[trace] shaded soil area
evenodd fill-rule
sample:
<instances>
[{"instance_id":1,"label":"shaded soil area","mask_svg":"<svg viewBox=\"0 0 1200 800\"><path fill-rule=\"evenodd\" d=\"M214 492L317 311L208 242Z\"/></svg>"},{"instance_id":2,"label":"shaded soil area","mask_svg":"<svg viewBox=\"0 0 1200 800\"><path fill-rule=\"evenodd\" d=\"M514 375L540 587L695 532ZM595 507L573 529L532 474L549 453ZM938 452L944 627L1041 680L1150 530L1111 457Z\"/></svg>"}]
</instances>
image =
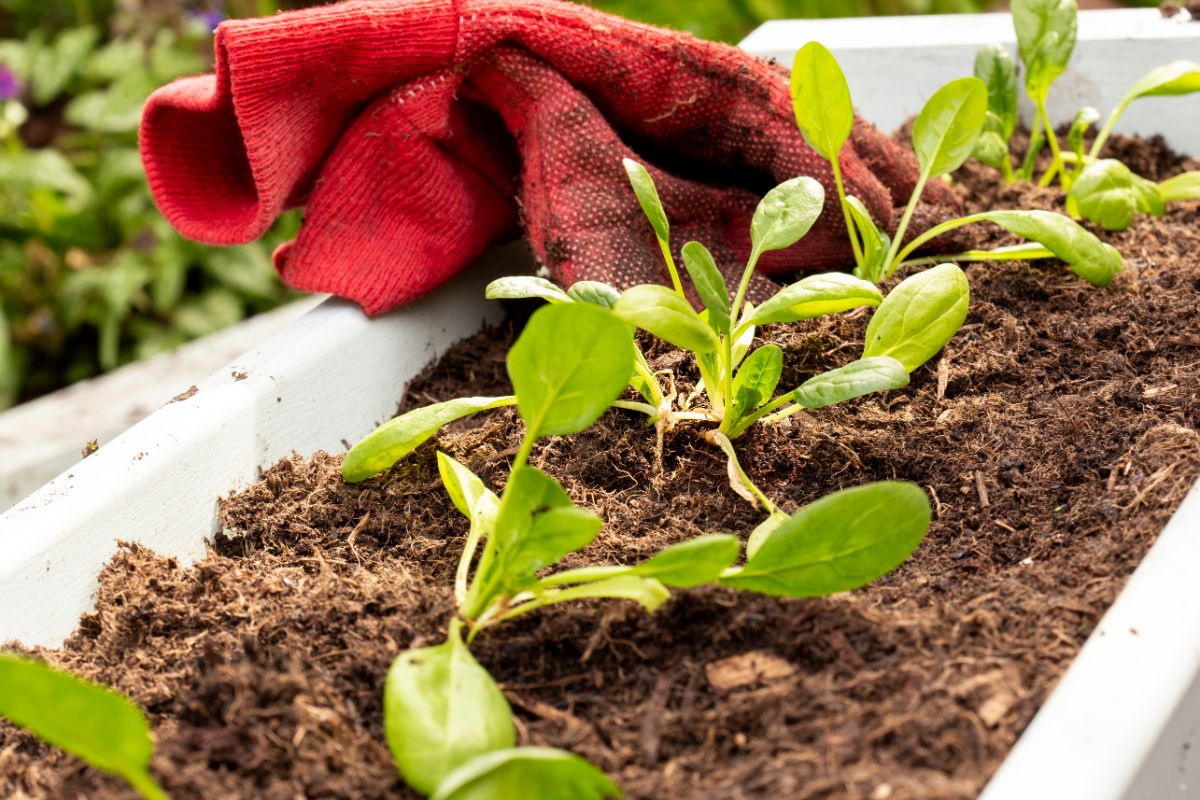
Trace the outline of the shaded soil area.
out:
<instances>
[{"instance_id":1,"label":"shaded soil area","mask_svg":"<svg viewBox=\"0 0 1200 800\"><path fill-rule=\"evenodd\" d=\"M515 710L521 742L569 748L599 763L635 798L772 798L941 799L974 797L1037 709L1200 472L1200 208L1195 203L1108 237L1126 256L1128 268L1107 291L1092 289L1054 265L1003 264L970 266L973 297L968 323L942 356L916 373L911 388L804 415L738 442L752 478L789 511L833 489L891 477L915 481L928 490L937 512L929 536L911 560L868 589L821 599L783 601L714 587L680 592L652 617L625 603L586 603L537 614L480 638L473 650L502 684ZM391 764L382 735L380 690L390 660L403 648L441 641L450 610L452 573L467 527L439 486L432 442L385 475L361 485L343 484L337 454L285 460L220 506L226 530L203 561L189 568L135 546L124 547L102 574L98 606L63 649L39 655L127 692L150 713L159 746L153 770L178 798L410 798ZM728 488L720 455L688 427L667 435L662 473L655 471L653 432L615 410L583 435L550 440L535 451L533 463L561 480L576 501L606 518L603 534L574 563L629 562L703 531L749 532L762 517ZM0 725L0 796L128 798L121 784ZM507 391L503 360L511 323L461 343L411 387L404 408L461 395ZM785 386L857 357L868 314L857 313L765 331L786 350ZM458 423L435 440L499 491L522 431L507 408ZM1058 207L1054 191L996 185L990 169L967 167L957 188L968 207ZM1159 143L1117 142L1141 174L1157 179L1185 167ZM673 370L684 391L696 377L682 353L652 346L654 366Z\"/></svg>"}]
</instances>

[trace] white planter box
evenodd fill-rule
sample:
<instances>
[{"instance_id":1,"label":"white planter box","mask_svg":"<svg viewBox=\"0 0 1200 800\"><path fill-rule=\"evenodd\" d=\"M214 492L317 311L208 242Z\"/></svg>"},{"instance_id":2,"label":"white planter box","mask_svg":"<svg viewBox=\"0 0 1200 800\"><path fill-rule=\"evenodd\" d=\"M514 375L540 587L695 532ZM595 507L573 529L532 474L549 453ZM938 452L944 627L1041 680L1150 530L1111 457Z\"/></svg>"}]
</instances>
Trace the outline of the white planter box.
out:
<instances>
[{"instance_id":1,"label":"white planter box","mask_svg":"<svg viewBox=\"0 0 1200 800\"><path fill-rule=\"evenodd\" d=\"M187 560L200 555L216 526L216 498L254 482L259 470L291 452L339 451L391 415L405 384L431 359L499 313L481 297L488 279L531 269L522 245L497 250L435 296L371 322L348 303L328 300L282 333L218 371L192 397L167 405L0 517L0 640L52 645L62 642L91 604L98 572L122 537ZM1193 490L983 795L986 800L1142 800L1200 796L1200 502L1200 489ZM811 38L823 41L840 56L861 110L887 128L916 113L927 96L945 81L969 73L978 43L1013 40L1006 14L962 17L778 22L761 27L743 46L789 63L795 50ZM1083 13L1074 66L1061 83L1075 98L1054 109L1061 119L1083 101L1106 111L1141 73L1174 58L1200 58L1200 26L1161 20L1153 10ZM1165 133L1176 147L1200 154L1200 103L1180 99L1139 101L1118 129Z\"/></svg>"}]
</instances>

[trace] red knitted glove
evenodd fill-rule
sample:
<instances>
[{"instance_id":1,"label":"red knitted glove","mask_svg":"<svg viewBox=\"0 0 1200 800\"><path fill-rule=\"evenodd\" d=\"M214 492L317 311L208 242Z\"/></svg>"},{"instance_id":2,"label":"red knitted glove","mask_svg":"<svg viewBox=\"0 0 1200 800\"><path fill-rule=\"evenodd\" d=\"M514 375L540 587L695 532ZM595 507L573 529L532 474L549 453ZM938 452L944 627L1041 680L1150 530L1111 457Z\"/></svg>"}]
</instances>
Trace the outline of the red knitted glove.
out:
<instances>
[{"instance_id":1,"label":"red knitted glove","mask_svg":"<svg viewBox=\"0 0 1200 800\"><path fill-rule=\"evenodd\" d=\"M367 0L221 25L216 34L217 75L179 80L151 96L142 120L142 152L151 189L166 218L186 236L214 244L235 244L259 237L285 208L303 204L307 208L300 236L275 252L277 269L293 287L350 297L374 315L423 294L447 280L493 244L516 236L521 219L534 252L561 284L589 278L619 285L667 280L657 246L624 175L621 158L629 155L650 167L672 223L675 248L694 237L708 245L723 267L736 274L749 251L749 218L759 197L773 185L796 175L813 175L827 187L826 211L798 246L764 257L759 269L766 274L849 264L851 254L828 165L808 148L795 126L785 74L737 49L551 0ZM913 158L861 119L841 156L847 191L861 198L882 228L894 225L893 200L905 202L917 177ZM925 200L950 205L949 193L939 186L927 190Z\"/></svg>"}]
</instances>

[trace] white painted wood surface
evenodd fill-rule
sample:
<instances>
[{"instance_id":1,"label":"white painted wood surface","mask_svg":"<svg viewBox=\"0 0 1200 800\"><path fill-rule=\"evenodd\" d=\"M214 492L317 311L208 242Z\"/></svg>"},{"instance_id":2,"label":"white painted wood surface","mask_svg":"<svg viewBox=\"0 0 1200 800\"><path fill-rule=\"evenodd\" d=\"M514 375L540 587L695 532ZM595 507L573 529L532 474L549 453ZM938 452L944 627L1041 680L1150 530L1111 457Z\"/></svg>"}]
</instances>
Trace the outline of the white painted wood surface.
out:
<instances>
[{"instance_id":1,"label":"white painted wood surface","mask_svg":"<svg viewBox=\"0 0 1200 800\"><path fill-rule=\"evenodd\" d=\"M109 372L0 413L0 514L78 461L84 444L94 440L102 446L191 386L205 379L225 364L278 332L314 307L323 298L314 296L251 318L229 328L185 344L174 351Z\"/></svg>"},{"instance_id":2,"label":"white painted wood surface","mask_svg":"<svg viewBox=\"0 0 1200 800\"><path fill-rule=\"evenodd\" d=\"M982 44L1001 43L1016 54L1015 37L1009 13L950 16L777 21L764 24L744 40L741 47L790 66L796 51L808 41L820 41L832 50L843 67L857 108L884 130L892 130L917 113L934 90L952 79L972 74L975 53ZM1136 80L1152 68L1177 59L1200 60L1200 23L1187 21L1187 14L1164 20L1155 8L1080 12L1078 44L1067 72L1052 86L1048 108L1055 122L1069 122L1080 107L1091 105L1106 116ZM1146 98L1133 102L1115 129L1120 133L1162 134L1176 149L1195 152L1200 146L1200 103L1180 98Z\"/></svg>"},{"instance_id":3,"label":"white painted wood surface","mask_svg":"<svg viewBox=\"0 0 1200 800\"><path fill-rule=\"evenodd\" d=\"M322 449L339 452L392 415L407 383L432 359L500 314L498 306L482 297L487 281L502 274L529 272L531 260L523 244L499 249L431 297L375 320L369 320L352 303L329 299L276 336L218 370L192 397L168 404L0 517L0 643L14 639L27 644L57 645L76 628L80 614L92 607L97 575L120 539L134 540L187 563L204 552L206 540L216 531L216 498L256 481L260 470L293 451L306 455Z\"/></svg>"}]
</instances>

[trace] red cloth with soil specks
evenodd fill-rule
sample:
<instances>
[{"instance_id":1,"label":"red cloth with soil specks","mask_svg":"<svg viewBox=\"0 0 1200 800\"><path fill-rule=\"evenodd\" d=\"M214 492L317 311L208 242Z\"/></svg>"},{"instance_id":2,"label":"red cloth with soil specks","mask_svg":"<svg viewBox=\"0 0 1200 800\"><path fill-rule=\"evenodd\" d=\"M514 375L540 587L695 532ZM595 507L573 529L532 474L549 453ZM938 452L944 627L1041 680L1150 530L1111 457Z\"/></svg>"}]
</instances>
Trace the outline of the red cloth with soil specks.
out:
<instances>
[{"instance_id":1,"label":"red cloth with soil specks","mask_svg":"<svg viewBox=\"0 0 1200 800\"><path fill-rule=\"evenodd\" d=\"M624 175L621 158L634 157L649 166L672 222L674 247L694 238L710 246L724 270L734 274L747 254L749 216L764 190L792 176L812 175L828 187L826 211L800 245L764 259L760 270L770 273L847 265L850 252L828 165L807 146L795 127L785 73L738 50L554 0L358 0L261 19L225 22L216 32L216 74L179 80L153 93L142 116L141 147L151 190L164 214L185 236L213 244L235 244L258 238L287 207L306 206L301 234L274 254L284 280L297 288L346 296L374 315L422 295L447 280L493 244L525 232L536 255L563 285L588 278L623 286L666 279L658 248ZM893 199L905 201L917 175L912 158L861 120L841 156L848 192L860 198L884 228L893 224Z\"/></svg>"}]
</instances>

